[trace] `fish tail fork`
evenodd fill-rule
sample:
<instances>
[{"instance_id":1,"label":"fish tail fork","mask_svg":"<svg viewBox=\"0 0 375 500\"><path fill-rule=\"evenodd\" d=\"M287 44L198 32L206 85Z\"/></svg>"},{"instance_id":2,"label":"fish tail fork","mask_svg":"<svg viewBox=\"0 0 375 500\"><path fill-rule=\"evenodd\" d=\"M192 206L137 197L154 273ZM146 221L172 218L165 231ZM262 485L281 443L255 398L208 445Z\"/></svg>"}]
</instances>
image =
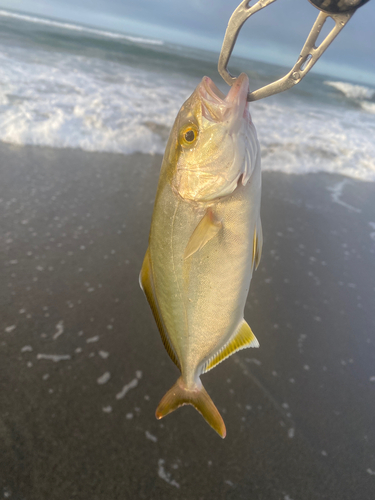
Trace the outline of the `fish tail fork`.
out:
<instances>
[{"instance_id":1,"label":"fish tail fork","mask_svg":"<svg viewBox=\"0 0 375 500\"><path fill-rule=\"evenodd\" d=\"M160 419L172 412L181 406L186 405L192 405L205 419L210 426L224 439L226 435L226 428L223 420L219 412L205 389L201 383L193 389L188 389L184 383L184 382L181 376L174 385L164 396L157 407L156 414L156 418Z\"/></svg>"}]
</instances>

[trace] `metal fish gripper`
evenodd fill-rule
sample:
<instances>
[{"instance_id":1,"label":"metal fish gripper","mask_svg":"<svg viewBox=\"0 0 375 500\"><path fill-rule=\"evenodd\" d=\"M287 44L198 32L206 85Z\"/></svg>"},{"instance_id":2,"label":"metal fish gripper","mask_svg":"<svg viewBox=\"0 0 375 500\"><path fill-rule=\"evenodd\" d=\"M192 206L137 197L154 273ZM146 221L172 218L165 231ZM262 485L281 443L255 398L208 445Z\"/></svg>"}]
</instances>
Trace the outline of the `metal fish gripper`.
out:
<instances>
[{"instance_id":1,"label":"metal fish gripper","mask_svg":"<svg viewBox=\"0 0 375 500\"><path fill-rule=\"evenodd\" d=\"M282 78L259 89L248 93L247 101L255 101L284 91L299 83L309 71L351 18L357 9L370 0L308 0L320 11L301 51L296 63L290 71ZM277 0L260 0L250 7L250 0L243 0L233 13L229 21L218 62L218 71L227 84L233 85L237 78L229 73L227 66L241 28L247 19L260 10ZM328 17L333 19L335 26L317 48L315 45L322 28Z\"/></svg>"}]
</instances>

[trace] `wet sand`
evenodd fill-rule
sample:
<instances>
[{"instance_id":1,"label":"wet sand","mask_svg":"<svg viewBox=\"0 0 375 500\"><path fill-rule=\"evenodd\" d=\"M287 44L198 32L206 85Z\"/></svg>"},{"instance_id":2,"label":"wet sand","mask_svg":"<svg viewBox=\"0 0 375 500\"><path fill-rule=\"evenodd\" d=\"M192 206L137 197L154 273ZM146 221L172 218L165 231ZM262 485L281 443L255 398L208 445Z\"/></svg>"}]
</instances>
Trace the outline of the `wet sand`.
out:
<instances>
[{"instance_id":1,"label":"wet sand","mask_svg":"<svg viewBox=\"0 0 375 500\"><path fill-rule=\"evenodd\" d=\"M153 416L159 400L179 375L164 349L145 298L138 285L138 276L145 251L161 157L136 154L129 156L0 144L0 305L0 498L31 500L201 499L250 500L375 499L375 185L329 174L289 175L265 171L263 178L262 218L264 235L264 249L261 264L252 281L245 316L260 341L261 349L240 351L201 379L225 419L228 437L222 441L193 408L184 407L159 422Z\"/></svg>"}]
</instances>

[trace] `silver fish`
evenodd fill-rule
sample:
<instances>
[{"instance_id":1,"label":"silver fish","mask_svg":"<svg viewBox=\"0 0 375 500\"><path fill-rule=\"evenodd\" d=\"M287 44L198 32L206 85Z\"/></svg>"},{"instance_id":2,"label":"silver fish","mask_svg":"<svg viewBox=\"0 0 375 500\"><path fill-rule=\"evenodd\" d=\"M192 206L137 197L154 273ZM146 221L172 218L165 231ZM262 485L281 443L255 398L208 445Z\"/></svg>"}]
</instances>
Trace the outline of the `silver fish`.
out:
<instances>
[{"instance_id":1,"label":"silver fish","mask_svg":"<svg viewBox=\"0 0 375 500\"><path fill-rule=\"evenodd\" d=\"M180 406L192 404L223 439L227 433L223 419L200 381L200 376L240 349L260 346L243 315L253 270L259 263L262 246L262 233L260 217L261 187L261 173L260 150L255 128L251 120L246 99L249 87L248 77L242 73L225 97L209 77L204 77L192 94L180 109L171 132L162 164L152 220L148 247L140 275L140 283L150 305L167 352L181 372L181 376L162 399L156 411L156 417L160 419Z\"/></svg>"}]
</instances>

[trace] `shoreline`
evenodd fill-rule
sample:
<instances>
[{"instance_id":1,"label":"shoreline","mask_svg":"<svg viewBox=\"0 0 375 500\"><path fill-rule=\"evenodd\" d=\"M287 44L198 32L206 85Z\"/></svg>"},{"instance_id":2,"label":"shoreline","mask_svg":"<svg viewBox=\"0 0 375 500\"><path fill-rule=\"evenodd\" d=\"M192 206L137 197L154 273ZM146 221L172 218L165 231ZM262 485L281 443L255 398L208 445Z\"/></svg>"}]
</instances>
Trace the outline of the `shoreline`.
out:
<instances>
[{"instance_id":1,"label":"shoreline","mask_svg":"<svg viewBox=\"0 0 375 500\"><path fill-rule=\"evenodd\" d=\"M312 500L370 498L375 488L375 434L373 424L375 409L375 316L373 310L375 294L375 215L374 184L334 174L320 173L299 175L264 171L261 213L264 237L263 255L258 269L254 274L244 315L260 342L260 349L241 351L201 378L224 419L229 433L222 442L193 409L184 407L158 423L153 415L160 398L175 381L178 373L163 347L148 306L138 284L138 273L144 256L161 161L161 155L91 153L78 150L0 144L0 218L1 222L0 319L0 491L12 493L10 498L65 500L69 498L170 498L177 493L187 499L203 498L269 500L308 498Z\"/></svg>"}]
</instances>

